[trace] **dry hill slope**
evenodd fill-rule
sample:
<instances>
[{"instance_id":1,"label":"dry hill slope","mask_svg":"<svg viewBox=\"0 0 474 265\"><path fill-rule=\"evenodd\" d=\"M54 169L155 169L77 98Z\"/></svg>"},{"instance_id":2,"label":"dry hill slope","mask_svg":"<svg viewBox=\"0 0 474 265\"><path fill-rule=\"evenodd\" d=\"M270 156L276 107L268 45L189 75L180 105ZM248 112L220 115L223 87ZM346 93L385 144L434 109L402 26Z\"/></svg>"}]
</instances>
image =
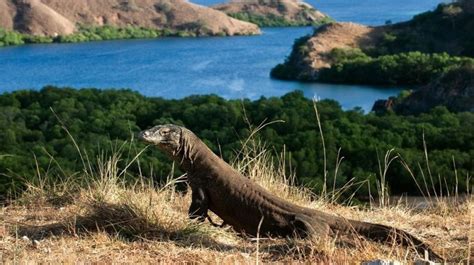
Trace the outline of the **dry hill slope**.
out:
<instances>
[{"instance_id":1,"label":"dry hill slope","mask_svg":"<svg viewBox=\"0 0 474 265\"><path fill-rule=\"evenodd\" d=\"M318 24L330 18L329 17L303 1L295 0L281 0L277 1L273 0L231 0L230 2L223 4L216 5L214 8L224 12L234 17L259 24L261 26L281 26L285 24L289 26Z\"/></svg>"},{"instance_id":2,"label":"dry hill slope","mask_svg":"<svg viewBox=\"0 0 474 265\"><path fill-rule=\"evenodd\" d=\"M193 4L183 0L83 0L79 1L73 0L0 0L0 27L17 30L21 32L37 35L44 35L49 36L69 34L76 30L78 25L92 25L96 26L109 25L122 27L130 25L149 28L185 30L193 31L200 35L214 35L218 34L235 35L258 34L259 30L256 25L231 18L221 12L205 7Z\"/></svg>"},{"instance_id":3,"label":"dry hill slope","mask_svg":"<svg viewBox=\"0 0 474 265\"><path fill-rule=\"evenodd\" d=\"M12 30L14 27L13 23L14 25L13 19L15 15L16 11L15 7L11 2L11 1L4 0L0 0L0 26L8 30Z\"/></svg>"},{"instance_id":4,"label":"dry hill slope","mask_svg":"<svg viewBox=\"0 0 474 265\"><path fill-rule=\"evenodd\" d=\"M331 63L330 59L327 55L335 48L341 48L343 49L348 48L367 47L373 44L375 38L383 34L383 28L371 27L353 23L333 23L322 27L315 35L307 41L307 45L309 52L302 60L309 71L316 71L321 68L330 67Z\"/></svg>"},{"instance_id":5,"label":"dry hill slope","mask_svg":"<svg viewBox=\"0 0 474 265\"><path fill-rule=\"evenodd\" d=\"M16 15L12 24L15 25L15 28L20 31L42 36L45 35L65 35L72 34L75 30L75 24L70 20L66 18L39 0L29 0L27 1L18 1L16 4Z\"/></svg>"}]
</instances>

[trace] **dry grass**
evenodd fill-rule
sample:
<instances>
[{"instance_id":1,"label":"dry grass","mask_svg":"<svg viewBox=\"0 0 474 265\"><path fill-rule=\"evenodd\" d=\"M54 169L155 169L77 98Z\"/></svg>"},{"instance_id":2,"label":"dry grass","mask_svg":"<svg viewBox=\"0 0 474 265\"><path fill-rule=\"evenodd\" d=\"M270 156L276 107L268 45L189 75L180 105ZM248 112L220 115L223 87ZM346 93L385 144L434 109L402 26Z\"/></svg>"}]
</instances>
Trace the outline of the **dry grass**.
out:
<instances>
[{"instance_id":1,"label":"dry grass","mask_svg":"<svg viewBox=\"0 0 474 265\"><path fill-rule=\"evenodd\" d=\"M117 170L118 155L113 155L107 159L99 159L98 168L87 170L87 184L76 175L60 183L47 181L43 178L27 190L22 197L8 206L1 208L2 224L0 228L0 250L2 262L6 264L36 261L51 263L103 262L152 263L159 261L163 263L268 263L272 262L287 263L353 264L361 261L383 258L408 262L417 258L413 252L403 247L373 243L362 240L348 243L342 240L326 241L313 241L263 238L259 240L237 236L230 228L217 228L205 223L198 223L188 220L187 209L190 203L190 194L175 191L176 183L183 179L172 180L158 188L143 178L134 185L124 183L122 171ZM474 260L469 247L474 237L472 223L474 204L471 199L464 202L443 202L428 210L418 211L399 205L364 209L338 205L326 199L334 196L318 197L304 189L295 187L291 175L285 172L282 163L273 163L267 150L252 142L243 150L241 158L234 166L271 191L298 204L314 208L349 218L391 225L407 230L429 243L437 251L455 263L467 263L467 259Z\"/></svg>"}]
</instances>

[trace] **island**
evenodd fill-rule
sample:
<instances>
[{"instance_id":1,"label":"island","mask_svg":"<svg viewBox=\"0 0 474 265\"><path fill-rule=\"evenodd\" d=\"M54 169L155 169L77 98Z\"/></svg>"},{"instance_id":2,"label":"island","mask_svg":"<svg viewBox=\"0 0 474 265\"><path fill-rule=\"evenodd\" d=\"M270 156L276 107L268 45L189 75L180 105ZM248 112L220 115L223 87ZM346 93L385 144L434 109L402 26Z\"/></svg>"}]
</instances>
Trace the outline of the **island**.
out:
<instances>
[{"instance_id":1,"label":"island","mask_svg":"<svg viewBox=\"0 0 474 265\"><path fill-rule=\"evenodd\" d=\"M333 21L330 17L324 14L309 4L302 1L296 0L271 1L259 0L249 0L245 1L237 0L232 0L227 3L214 6L215 9L225 12L228 15L237 19L254 23L262 27L275 27L298 26L308 26L324 24Z\"/></svg>"}]
</instances>

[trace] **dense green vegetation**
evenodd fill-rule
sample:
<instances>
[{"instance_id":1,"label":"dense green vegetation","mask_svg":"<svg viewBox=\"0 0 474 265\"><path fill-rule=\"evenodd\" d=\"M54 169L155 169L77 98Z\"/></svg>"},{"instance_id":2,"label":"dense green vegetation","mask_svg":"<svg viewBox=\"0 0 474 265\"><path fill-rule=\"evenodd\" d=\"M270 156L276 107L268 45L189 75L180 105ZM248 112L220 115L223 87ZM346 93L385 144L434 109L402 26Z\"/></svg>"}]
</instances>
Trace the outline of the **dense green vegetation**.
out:
<instances>
[{"instance_id":1,"label":"dense green vegetation","mask_svg":"<svg viewBox=\"0 0 474 265\"><path fill-rule=\"evenodd\" d=\"M429 54L418 52L399 53L392 55L385 55L374 58L367 55L361 51L356 49L348 50L334 49L329 56L334 63L328 68L321 70L319 74L318 80L323 82L344 83L358 83L378 85L394 85L398 84L409 85L417 85L430 83L430 81L446 72L451 68L467 64L474 64L474 59L463 57L459 57L451 56L446 53L439 53Z\"/></svg>"},{"instance_id":2,"label":"dense green vegetation","mask_svg":"<svg viewBox=\"0 0 474 265\"><path fill-rule=\"evenodd\" d=\"M318 26L324 24L329 23L333 21L331 18L327 17L319 21L311 22L307 20L303 15L301 18L293 20L289 20L284 17L273 14L264 15L260 15L247 12L240 12L238 13L230 13L229 16L241 20L249 22L256 24L261 27L276 27L311 26Z\"/></svg>"},{"instance_id":3,"label":"dense green vegetation","mask_svg":"<svg viewBox=\"0 0 474 265\"><path fill-rule=\"evenodd\" d=\"M387 100L377 101L374 105L374 110L378 112L383 112L389 110L401 115L414 114L418 114L427 111L432 108L440 105L445 106L448 110L457 112L474 110L474 64L468 64L460 67L456 67L448 71L432 82L428 85L411 92L406 92L397 97L392 97Z\"/></svg>"},{"instance_id":4,"label":"dense green vegetation","mask_svg":"<svg viewBox=\"0 0 474 265\"><path fill-rule=\"evenodd\" d=\"M93 26L82 26L76 33L68 35L61 35L56 37L40 36L35 36L21 33L14 31L7 31L0 28L0 46L19 45L27 43L68 43L94 41L122 39L136 39L153 38L174 36L185 37L193 37L199 35L201 32L190 30L181 30L159 29L155 29L131 26L120 28L108 25L99 27Z\"/></svg>"},{"instance_id":5,"label":"dense green vegetation","mask_svg":"<svg viewBox=\"0 0 474 265\"><path fill-rule=\"evenodd\" d=\"M225 100L215 95L203 96L193 96L178 100L167 100L159 98L147 98L130 91L104 91L92 89L78 90L48 87L38 91L19 91L0 95L0 194L12 189L21 190L23 182L33 177L37 171L36 163L41 174L59 178L82 170L84 166L73 142L63 128L65 126L83 151L83 158L94 162L101 152L111 152L122 147L121 169L145 146L130 140L136 132L156 124L173 123L185 125L208 143L211 148L228 160L235 156L241 145L240 141L250 135L243 109L251 124L258 125L264 121L285 120L266 127L257 134L277 154L286 148L288 164L296 174L300 184L308 185L316 190L322 187L324 170L322 144L317 125L312 101L304 97L301 92L290 93L280 98L263 98L254 101L244 100ZM379 116L375 114L364 115L359 109L343 111L337 102L326 100L318 103L327 150L328 182L332 186L336 160L339 148L343 162L337 173L336 187L340 187L352 179L356 182L362 181L358 193L366 196L368 187L374 192L379 163L386 151L394 148L409 166L422 186L422 169L429 185L448 187L452 191L457 183L460 192L468 189L466 180L474 171L474 113L450 113L447 109L440 107L420 116L400 116L390 113ZM165 176L170 172L171 164L163 154L151 148L140 156L140 172L136 163L129 169L132 175ZM393 193L416 193L418 189L407 171L397 159L388 170L387 179ZM429 176L423 152L423 134L426 140L432 180ZM356 185L350 191L356 191Z\"/></svg>"},{"instance_id":6,"label":"dense green vegetation","mask_svg":"<svg viewBox=\"0 0 474 265\"><path fill-rule=\"evenodd\" d=\"M392 25L385 34L380 42L375 47L366 49L365 52L371 56L375 56L412 51L420 51L426 53L434 53L447 52L452 55L474 57L474 48L473 44L474 36L474 2L471 0L460 0L447 3L441 3L435 10L422 13L416 16L411 20L407 22Z\"/></svg>"},{"instance_id":7,"label":"dense green vegetation","mask_svg":"<svg viewBox=\"0 0 474 265\"><path fill-rule=\"evenodd\" d=\"M306 55L308 55L309 47L308 49L307 42L312 36L308 35L299 38L295 40L293 45L291 54L288 56L283 64L279 64L272 69L270 73L271 77L280 79L285 80L294 80L311 81L312 77L304 72L305 71L301 65L301 62Z\"/></svg>"},{"instance_id":8,"label":"dense green vegetation","mask_svg":"<svg viewBox=\"0 0 474 265\"><path fill-rule=\"evenodd\" d=\"M314 74L305 63L306 56L309 50L306 41L310 36L296 40L292 52L285 62L274 67L271 72L271 77L287 80L318 81L336 83L349 83L385 85L425 85L445 72L455 66L461 66L468 63L473 63L474 51L474 8L471 0L465 0L441 4L433 11L426 12L416 16L408 22L400 23L384 28L385 34L379 39L373 39L377 44L361 49L334 49L328 56L331 67Z\"/></svg>"}]
</instances>

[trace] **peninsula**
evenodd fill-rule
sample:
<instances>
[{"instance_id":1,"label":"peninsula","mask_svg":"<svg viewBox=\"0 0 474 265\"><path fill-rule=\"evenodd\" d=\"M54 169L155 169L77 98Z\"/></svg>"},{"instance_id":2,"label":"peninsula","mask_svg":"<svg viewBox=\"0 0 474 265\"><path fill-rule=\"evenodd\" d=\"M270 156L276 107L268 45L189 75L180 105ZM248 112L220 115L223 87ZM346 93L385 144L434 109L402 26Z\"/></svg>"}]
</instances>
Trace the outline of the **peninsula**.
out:
<instances>
[{"instance_id":1,"label":"peninsula","mask_svg":"<svg viewBox=\"0 0 474 265\"><path fill-rule=\"evenodd\" d=\"M324 14L309 4L299 0L283 0L279 1L263 0L248 0L244 1L240 0L232 0L227 3L214 6L215 9L224 12L230 16L238 19L254 23L262 27L275 27L298 26L307 26L324 24L333 20L330 17Z\"/></svg>"},{"instance_id":2,"label":"peninsula","mask_svg":"<svg viewBox=\"0 0 474 265\"><path fill-rule=\"evenodd\" d=\"M64 42L53 38L82 34L68 39L80 41L119 38L156 37L167 35L192 36L215 36L249 35L261 33L257 25L229 17L225 13L206 7L194 4L184 0L87 0L83 1L67 0L23 0L19 1L7 0L0 0L0 41L3 45L22 44L21 42ZM99 30L105 27L106 34L98 34ZM12 32L18 35L7 35ZM15 42L15 38L21 40ZM98 36L89 36L94 34Z\"/></svg>"},{"instance_id":3,"label":"peninsula","mask_svg":"<svg viewBox=\"0 0 474 265\"><path fill-rule=\"evenodd\" d=\"M393 24L389 21L383 26L372 27L351 23L334 23L323 26L316 30L313 35L296 40L292 52L284 63L277 66L271 72L272 77L282 79L326 82L337 83L354 83L374 85L425 85L453 67L471 62L474 55L474 35L472 31L474 24L474 0L459 0L448 4L440 4L436 9L417 15L410 21Z\"/></svg>"}]
</instances>

